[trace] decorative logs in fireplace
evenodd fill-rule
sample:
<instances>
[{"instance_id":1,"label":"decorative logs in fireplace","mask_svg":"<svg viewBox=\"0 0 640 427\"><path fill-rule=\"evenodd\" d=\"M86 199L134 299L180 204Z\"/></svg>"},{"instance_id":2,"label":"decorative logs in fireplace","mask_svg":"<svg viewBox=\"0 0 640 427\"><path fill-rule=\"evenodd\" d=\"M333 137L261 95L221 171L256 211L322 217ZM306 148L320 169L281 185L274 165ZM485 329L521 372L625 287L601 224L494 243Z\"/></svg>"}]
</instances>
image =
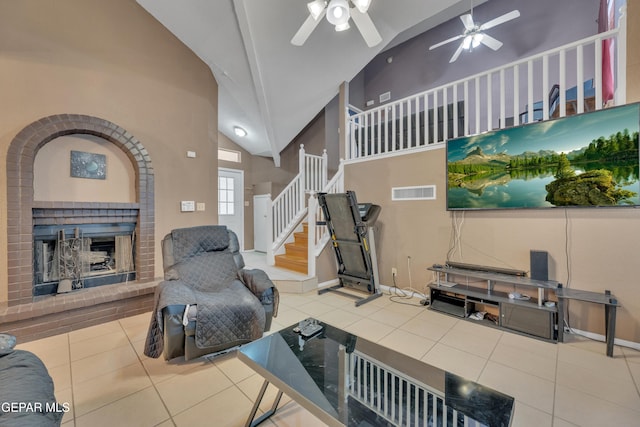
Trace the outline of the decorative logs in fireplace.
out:
<instances>
[{"instance_id":1,"label":"decorative logs in fireplace","mask_svg":"<svg viewBox=\"0 0 640 427\"><path fill-rule=\"evenodd\" d=\"M69 291L85 287L91 287L124 282L135 279L135 255L134 251L135 223L108 223L98 224L35 225L34 230L34 286L33 295L36 296Z\"/></svg>"},{"instance_id":2,"label":"decorative logs in fireplace","mask_svg":"<svg viewBox=\"0 0 640 427\"><path fill-rule=\"evenodd\" d=\"M138 239L139 207L138 203L58 202L35 202L32 209L33 219L32 296L53 294L76 289L131 281L137 278L138 256L135 243ZM69 280L62 283L61 289L58 288L61 277Z\"/></svg>"}]
</instances>

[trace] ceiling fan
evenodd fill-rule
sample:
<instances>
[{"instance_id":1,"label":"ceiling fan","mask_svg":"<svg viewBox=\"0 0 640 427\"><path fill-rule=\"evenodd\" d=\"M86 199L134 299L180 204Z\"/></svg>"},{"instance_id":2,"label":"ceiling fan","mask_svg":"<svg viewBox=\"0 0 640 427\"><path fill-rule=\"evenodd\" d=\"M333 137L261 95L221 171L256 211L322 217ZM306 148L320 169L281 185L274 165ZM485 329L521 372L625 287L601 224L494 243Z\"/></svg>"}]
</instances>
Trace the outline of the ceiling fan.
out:
<instances>
[{"instance_id":1,"label":"ceiling fan","mask_svg":"<svg viewBox=\"0 0 640 427\"><path fill-rule=\"evenodd\" d=\"M372 0L313 0L307 4L309 15L292 39L291 44L298 46L303 45L307 39L325 15L330 23L335 26L335 31L343 31L350 28L349 21L351 18L358 29L369 47L373 47L380 43L382 39L380 35L367 12Z\"/></svg>"},{"instance_id":2,"label":"ceiling fan","mask_svg":"<svg viewBox=\"0 0 640 427\"><path fill-rule=\"evenodd\" d=\"M485 33L485 31L496 26L516 18L520 16L520 12L515 10L500 16L480 25L473 20L473 3L471 3L471 9L469 14L461 15L460 18L465 28L463 34L458 35L431 46L428 50L432 50L448 43L461 39L463 40L448 63L452 63L458 59L463 50L470 50L477 47L481 44L483 44L496 51L504 44L498 40Z\"/></svg>"}]
</instances>

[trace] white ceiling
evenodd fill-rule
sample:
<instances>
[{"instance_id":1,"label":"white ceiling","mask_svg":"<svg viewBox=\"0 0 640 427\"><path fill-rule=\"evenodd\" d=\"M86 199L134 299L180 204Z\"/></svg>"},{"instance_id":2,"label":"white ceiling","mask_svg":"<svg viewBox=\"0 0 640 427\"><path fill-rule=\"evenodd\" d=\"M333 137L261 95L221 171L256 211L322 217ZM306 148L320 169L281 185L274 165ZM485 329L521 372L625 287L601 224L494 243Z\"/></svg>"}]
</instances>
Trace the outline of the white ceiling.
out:
<instances>
[{"instance_id":1,"label":"white ceiling","mask_svg":"<svg viewBox=\"0 0 640 427\"><path fill-rule=\"evenodd\" d=\"M326 20L319 24L302 47L291 46L290 40L308 15L306 0L138 0L136 1L175 35L210 67L219 87L219 131L254 155L273 157L275 164L279 167L279 154L290 142L337 94L341 83L350 80L380 52L469 10L470 0L373 0L368 12L384 41L373 48L368 47L354 25L349 30L337 33ZM233 132L233 126L242 126L249 134L239 139ZM475 5L485 2L476 0Z\"/></svg>"}]
</instances>

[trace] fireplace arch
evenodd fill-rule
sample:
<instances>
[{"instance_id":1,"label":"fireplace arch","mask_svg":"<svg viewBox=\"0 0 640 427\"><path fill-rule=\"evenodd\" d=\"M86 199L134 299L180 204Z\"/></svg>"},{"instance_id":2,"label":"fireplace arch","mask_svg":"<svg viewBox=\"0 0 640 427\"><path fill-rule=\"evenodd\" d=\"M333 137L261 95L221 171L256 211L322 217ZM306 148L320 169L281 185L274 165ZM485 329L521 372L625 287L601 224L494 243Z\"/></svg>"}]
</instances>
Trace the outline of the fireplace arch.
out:
<instances>
[{"instance_id":1,"label":"fireplace arch","mask_svg":"<svg viewBox=\"0 0 640 427\"><path fill-rule=\"evenodd\" d=\"M139 209L136 228L136 279L141 282L153 280L154 276L154 172L149 154L140 141L123 128L109 121L97 117L73 114L62 114L45 117L32 123L19 132L12 141L8 149L6 162L7 182L8 302L9 306L33 302L33 252L32 248L33 236L33 218L32 213L34 205L33 170L35 156L39 149L52 140L61 136L76 134L86 134L96 136L113 143L123 151L132 162L136 176L136 196Z\"/></svg>"}]
</instances>

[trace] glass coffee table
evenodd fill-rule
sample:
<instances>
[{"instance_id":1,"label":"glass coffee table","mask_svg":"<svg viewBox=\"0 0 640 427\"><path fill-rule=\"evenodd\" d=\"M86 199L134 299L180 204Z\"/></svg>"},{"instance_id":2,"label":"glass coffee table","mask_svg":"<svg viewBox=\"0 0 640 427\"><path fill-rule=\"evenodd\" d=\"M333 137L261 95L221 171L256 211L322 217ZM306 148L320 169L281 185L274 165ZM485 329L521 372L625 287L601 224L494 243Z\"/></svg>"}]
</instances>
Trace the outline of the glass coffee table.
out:
<instances>
[{"instance_id":1,"label":"glass coffee table","mask_svg":"<svg viewBox=\"0 0 640 427\"><path fill-rule=\"evenodd\" d=\"M314 319L305 320L241 347L237 357L265 379L245 426L255 426L275 413L283 392L329 426L510 426L513 412L514 398L361 338L340 329ZM270 410L256 419L258 408L270 382L279 390Z\"/></svg>"}]
</instances>

